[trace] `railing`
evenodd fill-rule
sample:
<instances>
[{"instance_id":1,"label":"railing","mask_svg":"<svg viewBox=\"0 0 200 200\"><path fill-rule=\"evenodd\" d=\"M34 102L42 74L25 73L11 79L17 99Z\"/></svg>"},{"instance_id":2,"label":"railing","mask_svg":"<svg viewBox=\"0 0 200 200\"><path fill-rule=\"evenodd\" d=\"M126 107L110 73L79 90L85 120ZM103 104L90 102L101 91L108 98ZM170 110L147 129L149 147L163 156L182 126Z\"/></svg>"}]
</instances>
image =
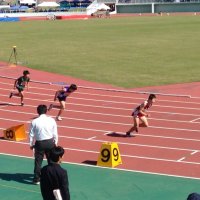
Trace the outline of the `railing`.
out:
<instances>
[{"instance_id":1,"label":"railing","mask_svg":"<svg viewBox=\"0 0 200 200\"><path fill-rule=\"evenodd\" d=\"M125 4L123 3L132 4L139 4L154 3L200 3L200 0L116 0L117 2L115 3L121 3Z\"/></svg>"}]
</instances>

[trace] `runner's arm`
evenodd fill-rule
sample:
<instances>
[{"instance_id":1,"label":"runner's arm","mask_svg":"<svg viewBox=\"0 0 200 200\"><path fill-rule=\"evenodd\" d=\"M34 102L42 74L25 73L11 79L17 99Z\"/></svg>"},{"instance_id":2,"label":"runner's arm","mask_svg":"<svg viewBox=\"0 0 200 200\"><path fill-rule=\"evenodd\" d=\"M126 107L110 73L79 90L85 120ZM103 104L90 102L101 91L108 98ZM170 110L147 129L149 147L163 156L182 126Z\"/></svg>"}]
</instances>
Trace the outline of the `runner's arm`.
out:
<instances>
[{"instance_id":1,"label":"runner's arm","mask_svg":"<svg viewBox=\"0 0 200 200\"><path fill-rule=\"evenodd\" d=\"M26 83L27 87L27 92L29 89L29 82Z\"/></svg>"}]
</instances>

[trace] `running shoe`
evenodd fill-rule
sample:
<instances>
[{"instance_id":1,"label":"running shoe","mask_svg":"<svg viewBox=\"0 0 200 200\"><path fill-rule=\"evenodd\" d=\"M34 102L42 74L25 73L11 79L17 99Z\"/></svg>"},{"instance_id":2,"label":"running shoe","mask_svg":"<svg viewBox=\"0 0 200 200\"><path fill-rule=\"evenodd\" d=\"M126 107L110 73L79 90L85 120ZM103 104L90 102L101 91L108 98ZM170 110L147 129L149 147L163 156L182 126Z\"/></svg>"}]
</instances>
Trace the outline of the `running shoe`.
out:
<instances>
[{"instance_id":1,"label":"running shoe","mask_svg":"<svg viewBox=\"0 0 200 200\"><path fill-rule=\"evenodd\" d=\"M129 137L131 137L131 133L130 132L126 132L126 136Z\"/></svg>"},{"instance_id":2,"label":"running shoe","mask_svg":"<svg viewBox=\"0 0 200 200\"><path fill-rule=\"evenodd\" d=\"M59 116L57 117L56 118L57 121L61 121L63 119Z\"/></svg>"}]
</instances>

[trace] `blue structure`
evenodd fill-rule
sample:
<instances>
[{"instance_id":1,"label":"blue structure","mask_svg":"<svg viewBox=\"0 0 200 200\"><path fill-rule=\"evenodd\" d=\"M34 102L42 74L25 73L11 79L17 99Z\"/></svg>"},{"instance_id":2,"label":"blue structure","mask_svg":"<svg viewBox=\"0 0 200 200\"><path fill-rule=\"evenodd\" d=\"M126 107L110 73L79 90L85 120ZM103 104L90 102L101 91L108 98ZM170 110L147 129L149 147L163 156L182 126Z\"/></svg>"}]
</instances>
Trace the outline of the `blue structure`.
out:
<instances>
[{"instance_id":1,"label":"blue structure","mask_svg":"<svg viewBox=\"0 0 200 200\"><path fill-rule=\"evenodd\" d=\"M1 17L0 20L0 22L13 22L20 21L20 18L18 17Z\"/></svg>"}]
</instances>

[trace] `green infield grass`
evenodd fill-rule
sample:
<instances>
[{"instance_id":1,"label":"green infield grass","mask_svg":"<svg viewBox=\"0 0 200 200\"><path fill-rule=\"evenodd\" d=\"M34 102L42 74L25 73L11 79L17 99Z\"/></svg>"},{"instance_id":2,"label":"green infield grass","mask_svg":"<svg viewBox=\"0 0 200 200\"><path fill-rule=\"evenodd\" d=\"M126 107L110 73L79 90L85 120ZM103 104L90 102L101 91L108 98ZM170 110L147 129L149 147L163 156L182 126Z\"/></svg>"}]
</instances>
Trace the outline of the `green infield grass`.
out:
<instances>
[{"instance_id":1,"label":"green infield grass","mask_svg":"<svg viewBox=\"0 0 200 200\"><path fill-rule=\"evenodd\" d=\"M200 16L163 16L145 17L128 17L105 19L73 20L41 21L26 21L6 23L0 23L0 61L8 61L12 50L12 46L17 45L18 60L21 64L26 65L31 68L67 75L90 81L105 83L128 88L178 83L199 81L200 67L200 62L199 49L200 39L199 35L200 29Z\"/></svg>"},{"instance_id":2,"label":"green infield grass","mask_svg":"<svg viewBox=\"0 0 200 200\"><path fill-rule=\"evenodd\" d=\"M122 171L111 169L92 167L62 163L62 167L68 171L70 195L72 200L122 200L185 200L190 193L197 192L199 193L199 188L200 180L196 179L173 177L127 171ZM40 186L31 184L33 176L33 164L35 162L31 159L4 155L0 154L0 162L1 166L0 179L0 188L1 200L42 200L40 189Z\"/></svg>"}]
</instances>

